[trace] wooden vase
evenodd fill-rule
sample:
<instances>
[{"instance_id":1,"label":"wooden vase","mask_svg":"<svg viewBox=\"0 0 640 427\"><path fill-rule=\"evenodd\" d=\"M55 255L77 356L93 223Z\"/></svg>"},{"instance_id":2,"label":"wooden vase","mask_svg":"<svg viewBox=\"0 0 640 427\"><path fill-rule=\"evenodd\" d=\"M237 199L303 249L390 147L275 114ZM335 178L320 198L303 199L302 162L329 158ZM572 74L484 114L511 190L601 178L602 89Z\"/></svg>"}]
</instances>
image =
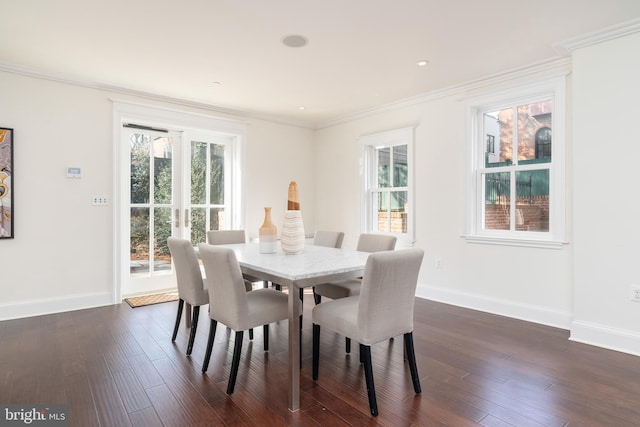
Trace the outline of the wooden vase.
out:
<instances>
[{"instance_id":1,"label":"wooden vase","mask_svg":"<svg viewBox=\"0 0 640 427\"><path fill-rule=\"evenodd\" d=\"M271 217L271 207L264 207L265 213L264 221L262 225L259 230L259 249L260 253L275 253L277 248L277 228L273 223Z\"/></svg>"}]
</instances>

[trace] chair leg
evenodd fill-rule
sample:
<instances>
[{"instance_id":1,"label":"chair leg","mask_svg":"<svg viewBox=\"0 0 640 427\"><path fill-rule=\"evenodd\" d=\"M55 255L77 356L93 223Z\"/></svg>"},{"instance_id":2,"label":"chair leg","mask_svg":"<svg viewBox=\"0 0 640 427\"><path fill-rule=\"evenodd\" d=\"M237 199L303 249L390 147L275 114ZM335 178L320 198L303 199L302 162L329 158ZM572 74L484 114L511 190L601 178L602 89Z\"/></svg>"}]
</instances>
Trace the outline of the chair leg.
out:
<instances>
[{"instance_id":1,"label":"chair leg","mask_svg":"<svg viewBox=\"0 0 640 427\"><path fill-rule=\"evenodd\" d=\"M348 355L351 351L351 339L347 337L345 337L345 351Z\"/></svg>"},{"instance_id":2,"label":"chair leg","mask_svg":"<svg viewBox=\"0 0 640 427\"><path fill-rule=\"evenodd\" d=\"M313 323L312 340L312 377L315 382L318 378L319 362L319 356L320 334L320 325L314 324Z\"/></svg>"},{"instance_id":3,"label":"chair leg","mask_svg":"<svg viewBox=\"0 0 640 427\"><path fill-rule=\"evenodd\" d=\"M264 350L265 352L269 350L269 324L265 324L264 326L263 324L263 332L264 346Z\"/></svg>"},{"instance_id":4,"label":"chair leg","mask_svg":"<svg viewBox=\"0 0 640 427\"><path fill-rule=\"evenodd\" d=\"M317 305L321 303L321 295L317 294L315 291L315 287L313 287L313 293L315 305Z\"/></svg>"},{"instance_id":5,"label":"chair leg","mask_svg":"<svg viewBox=\"0 0 640 427\"><path fill-rule=\"evenodd\" d=\"M191 330L188 345L186 354L189 356L190 355L192 351L195 338L198 321L199 316L200 306L194 306L193 309L193 316L191 324Z\"/></svg>"},{"instance_id":6,"label":"chair leg","mask_svg":"<svg viewBox=\"0 0 640 427\"><path fill-rule=\"evenodd\" d=\"M265 280L264 282L263 280L263 288L268 288L269 285L268 284L269 282Z\"/></svg>"},{"instance_id":7,"label":"chair leg","mask_svg":"<svg viewBox=\"0 0 640 427\"><path fill-rule=\"evenodd\" d=\"M177 315L173 333L171 341L174 342L177 336L177 334L179 329L179 325L181 318L184 305L184 301L183 299L179 299Z\"/></svg>"},{"instance_id":8,"label":"chair leg","mask_svg":"<svg viewBox=\"0 0 640 427\"><path fill-rule=\"evenodd\" d=\"M417 368L413 338L412 332L404 334L405 349L410 369L414 390L416 394L421 394L421 387Z\"/></svg>"},{"instance_id":9,"label":"chair leg","mask_svg":"<svg viewBox=\"0 0 640 427\"><path fill-rule=\"evenodd\" d=\"M227 394L230 395L233 393L237 376L241 354L243 337L244 331L236 331L235 338L234 352L233 354L231 370L229 381L227 389Z\"/></svg>"},{"instance_id":10,"label":"chair leg","mask_svg":"<svg viewBox=\"0 0 640 427\"><path fill-rule=\"evenodd\" d=\"M202 368L202 372L207 372L208 366L210 359L217 325L217 321L211 318L210 324L209 335L204 359Z\"/></svg>"},{"instance_id":11,"label":"chair leg","mask_svg":"<svg viewBox=\"0 0 640 427\"><path fill-rule=\"evenodd\" d=\"M277 284L274 284L275 288L277 291L281 291L281 285Z\"/></svg>"},{"instance_id":12,"label":"chair leg","mask_svg":"<svg viewBox=\"0 0 640 427\"><path fill-rule=\"evenodd\" d=\"M360 350L361 356L364 362L364 366L365 378L371 414L374 416L378 415L377 399L376 399L373 374L371 355L371 347L366 345L360 344Z\"/></svg>"},{"instance_id":13,"label":"chair leg","mask_svg":"<svg viewBox=\"0 0 640 427\"><path fill-rule=\"evenodd\" d=\"M249 339L252 340L253 340L254 336L253 329L249 329Z\"/></svg>"}]
</instances>

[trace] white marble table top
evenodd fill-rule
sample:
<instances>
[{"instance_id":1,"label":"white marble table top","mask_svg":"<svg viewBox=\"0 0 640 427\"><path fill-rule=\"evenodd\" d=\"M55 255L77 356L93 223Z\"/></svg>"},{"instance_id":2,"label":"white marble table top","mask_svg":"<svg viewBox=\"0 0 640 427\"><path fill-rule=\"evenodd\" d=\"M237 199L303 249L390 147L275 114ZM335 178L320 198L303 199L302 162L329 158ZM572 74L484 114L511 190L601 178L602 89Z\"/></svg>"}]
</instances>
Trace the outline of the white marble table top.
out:
<instances>
[{"instance_id":1,"label":"white marble table top","mask_svg":"<svg viewBox=\"0 0 640 427\"><path fill-rule=\"evenodd\" d=\"M270 254L263 254L259 252L259 244L254 243L247 244L223 245L234 250L239 263L243 270L249 270L253 273L261 273L267 276L280 278L287 282L294 282L299 286L312 286L316 280L326 281L329 276L339 275L362 274L369 253L311 245L306 245L303 252L299 254L285 254L279 247L276 253Z\"/></svg>"}]
</instances>

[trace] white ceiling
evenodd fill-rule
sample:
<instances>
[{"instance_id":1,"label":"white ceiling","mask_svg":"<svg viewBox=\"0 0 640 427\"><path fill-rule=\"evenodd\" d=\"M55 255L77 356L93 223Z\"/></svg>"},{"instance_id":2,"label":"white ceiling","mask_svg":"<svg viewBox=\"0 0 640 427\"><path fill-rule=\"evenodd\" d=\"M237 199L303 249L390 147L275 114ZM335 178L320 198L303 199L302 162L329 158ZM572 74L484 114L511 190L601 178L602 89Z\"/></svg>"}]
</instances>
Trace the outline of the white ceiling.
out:
<instances>
[{"instance_id":1,"label":"white ceiling","mask_svg":"<svg viewBox=\"0 0 640 427\"><path fill-rule=\"evenodd\" d=\"M294 123L313 126L351 114L558 57L552 44L640 18L640 0L338 0L103 0L0 0L0 69L12 69L195 102L260 115L271 116ZM283 37L297 33L309 39L306 47L292 48L282 44ZM431 62L421 69L415 63L422 58Z\"/></svg>"}]
</instances>

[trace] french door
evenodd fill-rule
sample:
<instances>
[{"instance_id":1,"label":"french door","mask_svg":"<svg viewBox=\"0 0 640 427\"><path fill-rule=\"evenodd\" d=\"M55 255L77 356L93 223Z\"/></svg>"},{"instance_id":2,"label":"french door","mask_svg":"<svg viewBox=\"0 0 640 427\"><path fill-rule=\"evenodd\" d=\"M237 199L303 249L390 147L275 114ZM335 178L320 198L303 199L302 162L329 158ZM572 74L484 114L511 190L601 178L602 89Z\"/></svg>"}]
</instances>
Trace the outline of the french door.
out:
<instances>
[{"instance_id":1,"label":"french door","mask_svg":"<svg viewBox=\"0 0 640 427\"><path fill-rule=\"evenodd\" d=\"M128 152L129 170L127 174L128 194L121 210L122 260L121 288L123 296L141 294L174 288L176 284L167 242L168 236L175 236L191 240L194 245L206 241L206 231L232 228L235 224L233 212L233 179L234 147L239 136L212 132L171 131L144 126L127 124L122 128L121 149Z\"/></svg>"}]
</instances>

